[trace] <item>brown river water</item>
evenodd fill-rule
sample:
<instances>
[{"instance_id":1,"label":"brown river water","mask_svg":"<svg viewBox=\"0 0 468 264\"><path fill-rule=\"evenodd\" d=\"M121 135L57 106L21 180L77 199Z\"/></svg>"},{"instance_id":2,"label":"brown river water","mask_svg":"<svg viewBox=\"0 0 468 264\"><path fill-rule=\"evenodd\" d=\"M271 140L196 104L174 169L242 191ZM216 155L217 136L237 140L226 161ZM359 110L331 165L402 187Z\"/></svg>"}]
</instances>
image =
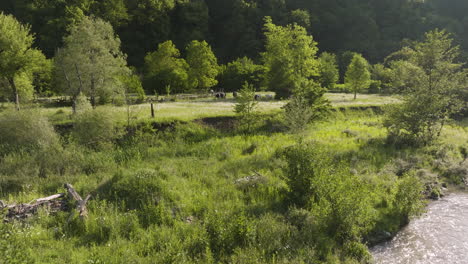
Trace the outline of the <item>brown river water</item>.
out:
<instances>
[{"instance_id":1,"label":"brown river water","mask_svg":"<svg viewBox=\"0 0 468 264\"><path fill-rule=\"evenodd\" d=\"M376 264L468 264L468 193L453 193L440 200L430 203L425 214L418 218L414 219L390 241L378 245L370 249Z\"/></svg>"}]
</instances>

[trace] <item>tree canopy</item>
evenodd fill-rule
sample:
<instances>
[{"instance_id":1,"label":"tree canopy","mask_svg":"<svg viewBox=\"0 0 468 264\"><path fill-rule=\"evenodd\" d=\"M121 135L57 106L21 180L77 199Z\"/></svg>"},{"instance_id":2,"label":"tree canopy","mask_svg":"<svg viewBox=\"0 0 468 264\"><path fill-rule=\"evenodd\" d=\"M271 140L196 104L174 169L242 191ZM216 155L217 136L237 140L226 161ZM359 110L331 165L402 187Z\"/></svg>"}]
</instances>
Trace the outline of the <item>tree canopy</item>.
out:
<instances>
[{"instance_id":1,"label":"tree canopy","mask_svg":"<svg viewBox=\"0 0 468 264\"><path fill-rule=\"evenodd\" d=\"M414 43L400 52L407 56L393 63L393 68L398 73L392 75L393 82L401 85L404 95L404 103L390 111L386 124L391 134L399 139L407 139L413 142L427 144L438 136L446 121L452 115L460 111L463 105L463 98L459 97L468 85L468 72L462 68L462 64L456 60L459 58L459 46L453 45L453 40L445 30L436 30L426 33L424 41Z\"/></svg>"},{"instance_id":2,"label":"tree canopy","mask_svg":"<svg viewBox=\"0 0 468 264\"><path fill-rule=\"evenodd\" d=\"M465 15L468 10L468 4L459 0L435 0L419 1L397 0L350 0L346 1L302 0L253 0L249 1L235 0L205 0L189 1L167 0L114 0L102 1L90 0L72 1L50 0L3 0L0 4L0 10L13 15L21 21L32 25L32 30L37 36L37 46L50 58L62 44L63 37L67 34L68 27L81 17L93 15L111 23L122 40L123 51L128 54L129 64L138 67L142 66L144 56L158 44L170 39L174 41L179 49L186 47L193 39L209 41L220 62L225 63L245 55L256 60L263 47L262 20L265 16L270 16L279 26L294 22L302 26L317 39L322 51L340 53L349 50L361 53L373 63L379 61L399 48L401 40L419 38L427 31L435 27L446 28L455 34L456 39L462 43L463 54L468 50Z\"/></svg>"},{"instance_id":3,"label":"tree canopy","mask_svg":"<svg viewBox=\"0 0 468 264\"><path fill-rule=\"evenodd\" d=\"M34 37L30 31L30 27L22 24L16 20L13 16L0 13L0 78L3 78L7 83L1 85L6 92L11 96L7 96L15 101L17 110L20 110L20 97L31 97L33 90L32 81L33 83L33 73L39 71L41 64L45 63L45 58L41 51L33 48Z\"/></svg>"},{"instance_id":4,"label":"tree canopy","mask_svg":"<svg viewBox=\"0 0 468 264\"><path fill-rule=\"evenodd\" d=\"M284 27L273 24L271 18L267 17L265 20L266 51L262 54L265 67L267 69L265 81L268 89L276 92L277 96L281 98L286 98L303 88L302 83L318 76L319 63L316 56L318 50L317 44L304 28L296 24L290 25Z\"/></svg>"},{"instance_id":5,"label":"tree canopy","mask_svg":"<svg viewBox=\"0 0 468 264\"><path fill-rule=\"evenodd\" d=\"M181 92L186 91L188 84L188 77L189 66L183 58L180 58L180 52L171 41L167 41L159 45L157 50L148 54L145 58L145 87L146 91L151 92L155 91L160 94L165 93L167 87L174 92Z\"/></svg>"},{"instance_id":6,"label":"tree canopy","mask_svg":"<svg viewBox=\"0 0 468 264\"><path fill-rule=\"evenodd\" d=\"M219 72L219 68L216 57L213 53L210 47L206 41L199 41L193 40L187 47L186 51L187 55L186 59L189 66L190 66L189 73L190 86L194 89L200 91L205 91L209 88L215 86L218 82L216 78Z\"/></svg>"},{"instance_id":7,"label":"tree canopy","mask_svg":"<svg viewBox=\"0 0 468 264\"><path fill-rule=\"evenodd\" d=\"M357 93L367 89L369 87L371 79L370 72L368 68L369 66L367 61L359 54L355 54L348 67L346 72L345 81L346 86L354 93L354 99L356 99Z\"/></svg>"},{"instance_id":8,"label":"tree canopy","mask_svg":"<svg viewBox=\"0 0 468 264\"><path fill-rule=\"evenodd\" d=\"M91 105L96 106L98 96L101 101L106 101L115 96L123 94L123 85L119 76L132 74L126 65L126 58L120 49L120 40L115 34L111 25L101 19L97 18L83 17L82 20L71 26L70 33L64 40L64 47L57 52L56 59L56 75L58 80L58 84L65 93L73 97L75 102L78 96L82 93L91 98Z\"/></svg>"}]
</instances>

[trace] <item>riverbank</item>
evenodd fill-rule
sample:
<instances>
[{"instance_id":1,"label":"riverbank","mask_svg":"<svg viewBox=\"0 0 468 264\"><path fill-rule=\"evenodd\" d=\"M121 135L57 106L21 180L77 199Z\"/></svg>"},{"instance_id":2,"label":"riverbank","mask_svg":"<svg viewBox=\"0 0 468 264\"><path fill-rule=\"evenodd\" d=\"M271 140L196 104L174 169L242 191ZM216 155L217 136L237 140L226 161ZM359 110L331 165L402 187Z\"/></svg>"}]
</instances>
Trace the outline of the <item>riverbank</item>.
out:
<instances>
[{"instance_id":1,"label":"riverbank","mask_svg":"<svg viewBox=\"0 0 468 264\"><path fill-rule=\"evenodd\" d=\"M410 224L401 230L391 241L375 246L371 250L376 264L401 264L406 263L423 264L427 263L440 264L450 263L457 264L464 264L468 258L468 226L466 220L468 216L468 193L466 192L453 192L444 197L440 200L431 202L428 206L426 212L420 217L413 219Z\"/></svg>"}]
</instances>

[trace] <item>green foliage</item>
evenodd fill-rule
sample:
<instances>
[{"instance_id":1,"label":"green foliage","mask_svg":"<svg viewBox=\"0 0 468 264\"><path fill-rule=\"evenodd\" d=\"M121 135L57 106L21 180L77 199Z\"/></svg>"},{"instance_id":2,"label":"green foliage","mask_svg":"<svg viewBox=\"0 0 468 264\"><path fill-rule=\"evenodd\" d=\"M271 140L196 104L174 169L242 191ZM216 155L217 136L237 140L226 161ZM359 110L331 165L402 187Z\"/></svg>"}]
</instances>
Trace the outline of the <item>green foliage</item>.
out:
<instances>
[{"instance_id":1,"label":"green foliage","mask_svg":"<svg viewBox=\"0 0 468 264\"><path fill-rule=\"evenodd\" d=\"M367 61L359 54L355 54L352 60L347 69L345 79L345 83L354 94L354 99L356 99L357 93L369 88L371 82L370 77L370 73L368 69L369 66Z\"/></svg>"},{"instance_id":2,"label":"green foliage","mask_svg":"<svg viewBox=\"0 0 468 264\"><path fill-rule=\"evenodd\" d=\"M172 88L173 92L178 93L186 91L188 87L188 82L189 74L188 76L189 66L183 58L180 58L180 52L171 41L167 41L158 45L158 50L147 54L145 58L145 79L144 84L146 92L153 92L155 91L159 94L165 94L167 85Z\"/></svg>"},{"instance_id":3,"label":"green foliage","mask_svg":"<svg viewBox=\"0 0 468 264\"><path fill-rule=\"evenodd\" d=\"M338 82L339 78L339 74L336 57L334 54L324 52L320 55L319 59L320 67L320 80L321 86L327 88L328 90L332 90L335 88L335 84Z\"/></svg>"},{"instance_id":4,"label":"green foliage","mask_svg":"<svg viewBox=\"0 0 468 264\"><path fill-rule=\"evenodd\" d=\"M422 195L424 187L419 179L413 175L409 174L404 176L403 178L398 181L395 197L393 204L395 211L399 217L401 226L406 225L409 221L411 217L418 215L422 213L424 208L424 204L422 199Z\"/></svg>"},{"instance_id":5,"label":"green foliage","mask_svg":"<svg viewBox=\"0 0 468 264\"><path fill-rule=\"evenodd\" d=\"M264 26L266 41L266 51L262 55L263 61L266 68L266 85L269 90L275 91L278 98L287 98L294 93L296 94L309 87L301 86L305 81L313 83L312 78L319 76L319 63L316 58L316 54L318 50L317 44L304 28L295 24L284 27L273 24L271 18L267 17Z\"/></svg>"},{"instance_id":6,"label":"green foliage","mask_svg":"<svg viewBox=\"0 0 468 264\"><path fill-rule=\"evenodd\" d=\"M296 10L292 10L290 14L291 14L290 22L291 24L295 23L307 29L309 29L311 26L311 19L310 14L307 10L297 9Z\"/></svg>"},{"instance_id":7,"label":"green foliage","mask_svg":"<svg viewBox=\"0 0 468 264\"><path fill-rule=\"evenodd\" d=\"M120 39L116 36L112 27L109 23L97 18L84 17L71 26L69 30L70 34L64 38L64 47L57 52L55 61L56 65L56 72L57 84L62 92L68 95L72 96L74 103L81 92L90 98L91 103L94 108L97 104L98 97L101 102L107 102L117 94L122 94L123 85L118 76L130 74L130 70L127 68L125 56L120 49Z\"/></svg>"},{"instance_id":8,"label":"green foliage","mask_svg":"<svg viewBox=\"0 0 468 264\"><path fill-rule=\"evenodd\" d=\"M394 90L395 87L391 82L393 71L382 64L376 64L371 67L371 79L373 80L369 88L369 91L372 92L377 93L375 92L386 94L392 93L397 91Z\"/></svg>"},{"instance_id":9,"label":"green foliage","mask_svg":"<svg viewBox=\"0 0 468 264\"><path fill-rule=\"evenodd\" d=\"M186 58L187 62L190 67L189 72L189 82L191 87L196 90L206 92L210 88L216 85L219 82L216 80L219 70L219 68L216 57L212 51L211 48L206 41L198 41L194 40L187 46L186 51L187 54Z\"/></svg>"},{"instance_id":10,"label":"green foliage","mask_svg":"<svg viewBox=\"0 0 468 264\"><path fill-rule=\"evenodd\" d=\"M261 87L262 80L265 70L264 66L255 64L252 60L246 57L242 57L244 58L239 58L229 63L221 68L220 73L218 77L219 82L218 86L223 88L227 92L231 92L238 91L246 81L256 87Z\"/></svg>"},{"instance_id":11,"label":"green foliage","mask_svg":"<svg viewBox=\"0 0 468 264\"><path fill-rule=\"evenodd\" d=\"M361 0L350 0L344 3L338 2L331 3L314 0L306 2L297 0L281 1L267 1L253 0L248 2L229 0L184 1L166 0L162 1L142 0L119 0L97 1L90 0L74 1L43 0L39 1L25 0L5 0L0 5L0 10L13 15L23 22L31 25L38 39L37 45L50 58L60 45L69 25L86 15L98 17L111 23L123 40L125 52L129 55L129 64L142 67L144 55L157 43L172 39L178 47L184 47L192 40L209 40L220 61L224 63L243 56L255 58L262 49L263 38L261 33L263 17L270 16L281 25L296 23L305 28L321 41L321 49L332 52L350 50L362 53L373 62L381 60L389 53L399 48L402 39L420 38L426 30L437 27L449 29L456 34L458 42L468 44L463 13L467 10L467 5L459 1L452 5L439 0L424 1L388 0L381 1ZM468 46L463 44L464 51Z\"/></svg>"},{"instance_id":12,"label":"green foliage","mask_svg":"<svg viewBox=\"0 0 468 264\"><path fill-rule=\"evenodd\" d=\"M0 113L0 154L6 154L15 151L31 151L39 149L47 149L59 143L59 138L54 129L46 117L36 110L31 110L15 111L11 110Z\"/></svg>"},{"instance_id":13,"label":"green foliage","mask_svg":"<svg viewBox=\"0 0 468 264\"><path fill-rule=\"evenodd\" d=\"M392 63L393 73L392 78L393 82L404 91L403 103L389 111L385 124L389 131L389 138L395 142L407 142L419 144L428 144L439 136L446 121L454 114L461 110L463 104L459 96L461 91L466 89L467 82L466 73L462 68L462 64L456 62L459 52L459 47L453 45L449 34L444 31L435 30L427 33L424 42L416 42L411 47L407 47L399 52L405 54L404 59Z\"/></svg>"},{"instance_id":14,"label":"green foliage","mask_svg":"<svg viewBox=\"0 0 468 264\"><path fill-rule=\"evenodd\" d=\"M0 223L0 258L2 263L9 263L13 264L30 263L34 262L32 256L32 252L30 248L29 241L31 234L29 229L25 227L21 227L15 224L12 225L4 223Z\"/></svg>"},{"instance_id":15,"label":"green foliage","mask_svg":"<svg viewBox=\"0 0 468 264\"><path fill-rule=\"evenodd\" d=\"M330 106L329 101L323 97L326 90L317 83L313 81L302 80L299 84L299 89L297 89L289 102L283 107L285 110L285 118L287 126L294 132L299 132L304 129L308 123L315 121L323 117L328 113Z\"/></svg>"},{"instance_id":16,"label":"green foliage","mask_svg":"<svg viewBox=\"0 0 468 264\"><path fill-rule=\"evenodd\" d=\"M166 204L172 204L172 198L164 186L163 179L167 176L156 171L147 169L149 170L140 170L129 175L116 174L103 189L104 196L111 201L119 202L128 210L138 210L138 216L142 225L147 227L153 224L170 224L174 221L170 207Z\"/></svg>"},{"instance_id":17,"label":"green foliage","mask_svg":"<svg viewBox=\"0 0 468 264\"><path fill-rule=\"evenodd\" d=\"M100 149L110 147L113 141L120 137L122 134L122 129L114 120L112 114L102 109L98 109L94 110L90 110L77 113L73 120L75 121L72 132L72 138L82 145L94 149Z\"/></svg>"},{"instance_id":18,"label":"green foliage","mask_svg":"<svg viewBox=\"0 0 468 264\"><path fill-rule=\"evenodd\" d=\"M205 1L196 1L176 2L177 6L171 16L178 22L172 25L172 38L178 47L186 47L193 40L209 40L209 22L210 16L208 7Z\"/></svg>"},{"instance_id":19,"label":"green foliage","mask_svg":"<svg viewBox=\"0 0 468 264\"><path fill-rule=\"evenodd\" d=\"M89 262L130 263L325 263L364 263L370 259L365 243L384 231L395 233L406 220L416 215L421 207L421 183L414 173L400 174L413 168L430 166L435 158L446 160L446 154L434 145L429 154L423 149L406 149L402 151L393 146L384 144L385 130L381 125L381 117L369 111L359 111L347 109L336 113L308 130L308 136L316 142L287 146L296 143L293 135L265 130L263 135L247 135L231 131L225 133L196 122L174 122L162 124L147 120L132 126L127 135L112 147L96 150L63 141L64 150L58 151L33 149L29 152L9 153L0 159L0 198L8 203L28 201L63 191L63 181L71 182L80 194L92 193L93 197L88 203L89 216L85 222L77 216L70 218L68 211L50 215L43 211L37 216L29 218L23 226L7 224L5 230L0 223L0 244L2 260L11 257L27 263ZM451 146L456 164L467 155ZM47 170L47 178L36 177L41 166ZM354 131L354 135L348 136L342 132L346 129ZM270 117L269 121L277 125L278 117ZM404 163L396 158L415 158ZM293 200L304 203L300 208ZM293 189L305 195L300 197ZM453 129L454 134L463 130Z\"/></svg>"},{"instance_id":20,"label":"green foliage","mask_svg":"<svg viewBox=\"0 0 468 264\"><path fill-rule=\"evenodd\" d=\"M142 83L139 77L135 74L125 76L121 76L122 80L122 82L125 88L125 92L127 99L127 103L129 103L129 100L128 95L131 94L135 94L138 102L142 102L145 100L146 96L145 92L143 88Z\"/></svg>"},{"instance_id":21,"label":"green foliage","mask_svg":"<svg viewBox=\"0 0 468 264\"><path fill-rule=\"evenodd\" d=\"M33 77L33 73L38 72L38 68L41 68L41 64L45 61L45 57L39 50L32 48L34 38L30 31L30 27L23 25L19 22L11 15L7 15L0 11L0 79L6 80L8 84L0 85L0 95L2 90L6 90L9 95L8 97L14 101L18 110L20 109L20 96L25 100L30 99L34 90L32 85Z\"/></svg>"},{"instance_id":22,"label":"green foliage","mask_svg":"<svg viewBox=\"0 0 468 264\"><path fill-rule=\"evenodd\" d=\"M236 98L236 104L234 108L234 111L238 116L240 124L240 129L250 133L253 126L256 122L258 117L256 111L258 103L255 99L255 87L252 85L246 82L241 89L238 94Z\"/></svg>"},{"instance_id":23,"label":"green foliage","mask_svg":"<svg viewBox=\"0 0 468 264\"><path fill-rule=\"evenodd\" d=\"M296 133L302 132L306 129L308 124L312 121L314 115L313 111L308 102L304 97L300 96L293 96L289 102L284 107L284 116L285 122L291 132Z\"/></svg>"},{"instance_id":24,"label":"green foliage","mask_svg":"<svg viewBox=\"0 0 468 264\"><path fill-rule=\"evenodd\" d=\"M286 162L286 166L283 168L285 177L285 180L288 187L289 197L290 202L298 206L303 207L307 205L313 198L316 193L313 184L314 178L321 173L322 166L321 163L323 162L320 155L321 149L314 149L315 146L311 144L300 144L300 145L289 147L282 151L280 154Z\"/></svg>"},{"instance_id":25,"label":"green foliage","mask_svg":"<svg viewBox=\"0 0 468 264\"><path fill-rule=\"evenodd\" d=\"M78 114L88 111L92 109L92 106L88 98L81 93L77 97L75 105L75 112Z\"/></svg>"},{"instance_id":26,"label":"green foliage","mask_svg":"<svg viewBox=\"0 0 468 264\"><path fill-rule=\"evenodd\" d=\"M359 53L357 53L352 51L345 51L341 53L340 53L338 57L338 66L340 74L340 82L344 83L345 81L345 77L347 69L355 55Z\"/></svg>"},{"instance_id":27,"label":"green foliage","mask_svg":"<svg viewBox=\"0 0 468 264\"><path fill-rule=\"evenodd\" d=\"M289 191L288 196L291 202L298 206L310 208L318 229L340 243L351 241L359 241L374 227L377 217L374 209L370 186L357 176L346 173L344 168L337 166L328 158L328 154L318 145L309 143L288 147L281 153L285 160L284 175ZM358 255L363 258L368 258L365 253Z\"/></svg>"}]
</instances>

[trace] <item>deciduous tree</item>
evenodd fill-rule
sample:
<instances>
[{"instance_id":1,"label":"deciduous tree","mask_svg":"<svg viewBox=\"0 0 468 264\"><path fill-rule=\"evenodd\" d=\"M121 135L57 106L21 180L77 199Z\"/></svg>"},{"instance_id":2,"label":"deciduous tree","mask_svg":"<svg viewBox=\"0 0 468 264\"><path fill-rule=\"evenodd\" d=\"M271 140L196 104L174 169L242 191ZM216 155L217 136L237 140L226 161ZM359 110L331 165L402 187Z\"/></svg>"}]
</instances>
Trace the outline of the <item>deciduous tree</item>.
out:
<instances>
[{"instance_id":1,"label":"deciduous tree","mask_svg":"<svg viewBox=\"0 0 468 264\"><path fill-rule=\"evenodd\" d=\"M191 87L197 90L201 91L205 91L210 88L216 85L218 82L216 78L219 72L219 68L216 57L212 51L211 48L206 41L199 41L193 40L187 47L187 55L186 59L190 67L189 74L189 79Z\"/></svg>"},{"instance_id":2,"label":"deciduous tree","mask_svg":"<svg viewBox=\"0 0 468 264\"><path fill-rule=\"evenodd\" d=\"M64 47L58 51L55 59L56 65L56 73L58 84L64 92L72 97L75 104L80 92L91 98L91 104L95 107L97 103L97 96L101 101L118 94L122 94L123 85L120 76L132 74L126 65L126 56L120 51L120 40L115 34L112 27L109 23L97 18L84 17L82 20L75 24L70 29L70 33L64 40Z\"/></svg>"},{"instance_id":3,"label":"deciduous tree","mask_svg":"<svg viewBox=\"0 0 468 264\"><path fill-rule=\"evenodd\" d=\"M462 68L463 64L457 61L459 54L459 47L453 45L451 37L446 31L435 30L426 33L424 42L415 42L409 47L405 48L407 56L404 60L394 62L394 70L398 70L397 74L392 75L393 83L399 83L404 93L403 103L390 110L385 123L390 133L390 138L398 140L408 140L412 142L425 144L429 143L439 136L446 121L454 114L461 110L464 103L460 97L461 91L466 90L468 86L468 73Z\"/></svg>"},{"instance_id":4,"label":"deciduous tree","mask_svg":"<svg viewBox=\"0 0 468 264\"><path fill-rule=\"evenodd\" d=\"M368 62L359 54L355 54L352 60L347 69L345 79L345 84L354 94L354 100L357 96L357 93L369 88L370 80L371 82Z\"/></svg>"},{"instance_id":5,"label":"deciduous tree","mask_svg":"<svg viewBox=\"0 0 468 264\"><path fill-rule=\"evenodd\" d=\"M298 93L300 89L307 88L301 85L305 80L311 81L319 75L319 63L316 56L318 50L317 44L304 28L296 24L290 25L284 27L273 24L271 18L267 17L265 20L266 51L262 55L266 70L266 84L269 89L276 92L277 96L281 98L287 98L294 93Z\"/></svg>"},{"instance_id":6,"label":"deciduous tree","mask_svg":"<svg viewBox=\"0 0 468 264\"><path fill-rule=\"evenodd\" d=\"M157 51L152 52L147 54L145 58L145 78L144 85L147 92L151 92L155 91L161 94L165 93L166 86L170 88L173 92L183 92L187 90L188 82L188 74L189 66L183 58L180 58L180 52L171 41L166 41L166 42L159 44Z\"/></svg>"},{"instance_id":7,"label":"deciduous tree","mask_svg":"<svg viewBox=\"0 0 468 264\"><path fill-rule=\"evenodd\" d=\"M45 57L42 52L32 47L34 41L34 37L30 32L30 27L19 23L13 16L0 13L0 78L4 78L9 84L4 86L15 102L17 111L20 109L20 98L32 94L34 90L32 85L33 77L33 73L38 71L39 65L45 61Z\"/></svg>"},{"instance_id":8,"label":"deciduous tree","mask_svg":"<svg viewBox=\"0 0 468 264\"><path fill-rule=\"evenodd\" d=\"M223 88L227 92L231 92L239 90L246 81L256 87L260 87L263 75L264 75L264 69L263 65L259 65L255 64L252 60L246 57L242 57L223 66L218 77L219 82L219 86Z\"/></svg>"},{"instance_id":9,"label":"deciduous tree","mask_svg":"<svg viewBox=\"0 0 468 264\"><path fill-rule=\"evenodd\" d=\"M320 81L322 86L330 90L333 90L335 86L339 79L339 74L336 57L334 54L325 52L320 55L319 59L320 65Z\"/></svg>"}]
</instances>

